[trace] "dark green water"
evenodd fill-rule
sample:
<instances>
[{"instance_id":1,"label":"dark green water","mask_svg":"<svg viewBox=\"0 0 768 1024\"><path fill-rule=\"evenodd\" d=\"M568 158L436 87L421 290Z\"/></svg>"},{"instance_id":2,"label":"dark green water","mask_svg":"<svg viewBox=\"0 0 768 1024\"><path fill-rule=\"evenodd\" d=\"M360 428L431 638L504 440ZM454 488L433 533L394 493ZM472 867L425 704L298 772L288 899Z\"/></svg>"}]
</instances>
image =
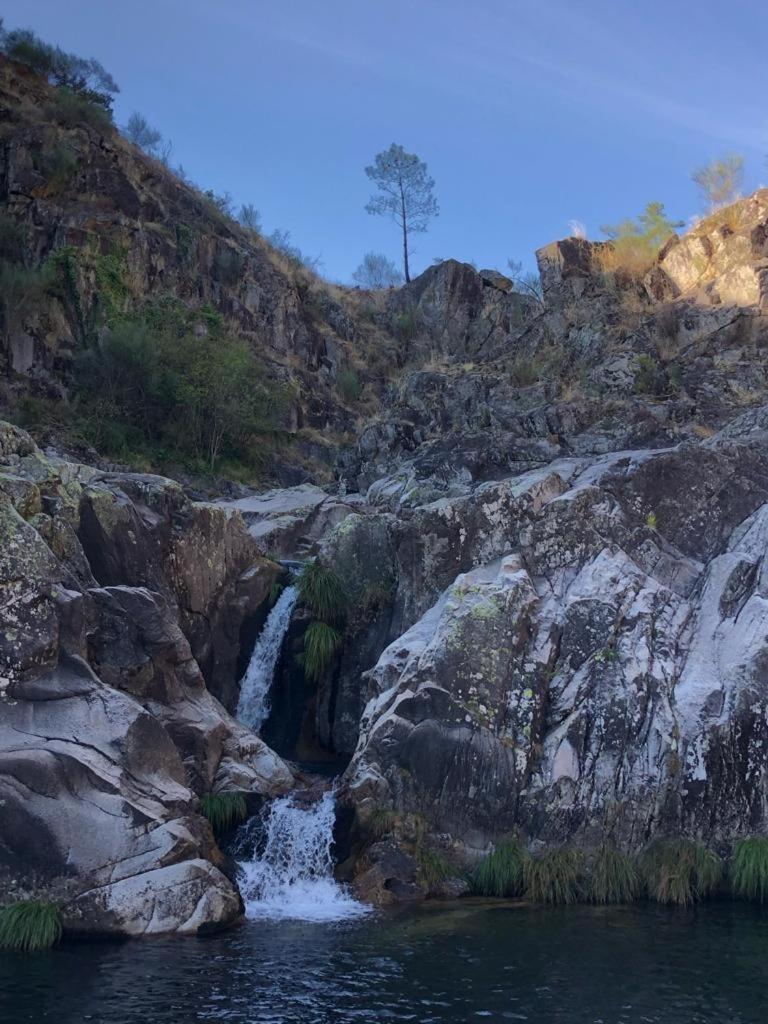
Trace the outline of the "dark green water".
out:
<instances>
[{"instance_id":1,"label":"dark green water","mask_svg":"<svg viewBox=\"0 0 768 1024\"><path fill-rule=\"evenodd\" d=\"M734 903L711 904L689 913L644 906L609 910L580 907L547 910L466 902L336 924L253 922L221 936L106 945L80 944L33 956L0 955L0 1021L4 1024L33 1021L159 1024L218 1021L246 1024L363 1024L510 1021L562 1024L764 1024L768 1019L768 912Z\"/></svg>"}]
</instances>

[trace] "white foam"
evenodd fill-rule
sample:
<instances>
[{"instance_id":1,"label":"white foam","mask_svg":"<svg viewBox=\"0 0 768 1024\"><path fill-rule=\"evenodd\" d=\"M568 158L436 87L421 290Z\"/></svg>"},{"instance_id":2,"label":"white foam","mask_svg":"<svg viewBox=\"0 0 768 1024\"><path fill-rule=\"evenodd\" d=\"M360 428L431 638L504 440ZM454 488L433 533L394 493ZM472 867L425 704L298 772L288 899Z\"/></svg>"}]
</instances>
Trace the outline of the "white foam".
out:
<instances>
[{"instance_id":1,"label":"white foam","mask_svg":"<svg viewBox=\"0 0 768 1024\"><path fill-rule=\"evenodd\" d=\"M344 887L334 880L331 851L335 816L335 800L332 792L328 792L317 802L307 807L298 805L292 796L277 799L268 805L261 821L255 820L244 827L241 845L255 844L257 848L250 859L238 861L241 871L240 888L245 905L246 917L253 919L295 919L318 922L326 922L358 917L370 912L370 907L355 900ZM263 832L259 842L255 834L258 830Z\"/></svg>"}]
</instances>

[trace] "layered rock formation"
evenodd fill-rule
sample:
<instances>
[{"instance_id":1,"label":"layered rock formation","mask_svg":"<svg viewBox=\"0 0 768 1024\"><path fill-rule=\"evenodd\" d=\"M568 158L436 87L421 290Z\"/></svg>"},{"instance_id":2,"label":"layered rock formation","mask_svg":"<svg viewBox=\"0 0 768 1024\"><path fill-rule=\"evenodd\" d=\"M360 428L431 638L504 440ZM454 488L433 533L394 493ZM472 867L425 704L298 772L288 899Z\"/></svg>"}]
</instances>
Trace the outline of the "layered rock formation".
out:
<instances>
[{"instance_id":1,"label":"layered rock formation","mask_svg":"<svg viewBox=\"0 0 768 1024\"><path fill-rule=\"evenodd\" d=\"M265 744L233 720L207 689L203 668L212 684L221 672L233 673L241 621L259 606L279 568L263 559L236 512L191 503L174 482L159 477L105 474L43 454L23 431L0 423L0 792L0 888L4 899L32 891L60 901L67 928L133 934L198 931L231 922L241 914L238 890L220 869L224 860L200 811L199 795L237 791L271 797L289 790L293 774Z\"/></svg>"}]
</instances>

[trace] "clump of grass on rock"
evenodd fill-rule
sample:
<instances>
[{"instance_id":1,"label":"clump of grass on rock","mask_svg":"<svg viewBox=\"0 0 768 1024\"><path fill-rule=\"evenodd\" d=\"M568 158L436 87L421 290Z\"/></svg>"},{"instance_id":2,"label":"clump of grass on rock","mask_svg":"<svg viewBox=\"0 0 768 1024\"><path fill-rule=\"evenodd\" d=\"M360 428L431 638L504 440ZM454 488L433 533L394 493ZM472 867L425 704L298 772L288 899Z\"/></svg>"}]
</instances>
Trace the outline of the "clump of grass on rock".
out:
<instances>
[{"instance_id":1,"label":"clump of grass on rock","mask_svg":"<svg viewBox=\"0 0 768 1024\"><path fill-rule=\"evenodd\" d=\"M734 846L730 868L731 888L734 895L745 899L758 900L763 904L768 894L768 837L753 837L737 841Z\"/></svg>"},{"instance_id":2,"label":"clump of grass on rock","mask_svg":"<svg viewBox=\"0 0 768 1024\"><path fill-rule=\"evenodd\" d=\"M239 793L211 794L201 796L201 806L202 812L209 822L215 835L220 835L233 826L242 822L247 816L247 807L245 797Z\"/></svg>"},{"instance_id":3,"label":"clump of grass on rock","mask_svg":"<svg viewBox=\"0 0 768 1024\"><path fill-rule=\"evenodd\" d=\"M582 892L581 880L583 865L583 856L580 850L569 847L560 847L548 850L541 854L528 859L525 864L525 895L534 902L553 904L569 904L577 902Z\"/></svg>"},{"instance_id":4,"label":"clump of grass on rock","mask_svg":"<svg viewBox=\"0 0 768 1024\"><path fill-rule=\"evenodd\" d=\"M60 911L55 904L40 900L23 900L0 908L0 948L17 951L30 952L51 948L60 941L63 931Z\"/></svg>"},{"instance_id":5,"label":"clump of grass on rock","mask_svg":"<svg viewBox=\"0 0 768 1024\"><path fill-rule=\"evenodd\" d=\"M606 843L599 848L592 866L588 891L589 898L593 902L603 904L627 903L636 899L639 894L641 886L639 873L634 859L618 850L614 845Z\"/></svg>"},{"instance_id":6,"label":"clump of grass on rock","mask_svg":"<svg viewBox=\"0 0 768 1024\"><path fill-rule=\"evenodd\" d=\"M722 873L722 862L717 855L702 844L686 839L659 840L646 849L640 859L640 869L649 897L661 903L683 906L688 906L707 897L719 883Z\"/></svg>"},{"instance_id":7,"label":"clump of grass on rock","mask_svg":"<svg viewBox=\"0 0 768 1024\"><path fill-rule=\"evenodd\" d=\"M340 632L328 623L321 621L312 621L304 633L304 646L301 661L305 674L309 679L318 682L332 662L333 658L341 643L342 638Z\"/></svg>"},{"instance_id":8,"label":"clump of grass on rock","mask_svg":"<svg viewBox=\"0 0 768 1024\"><path fill-rule=\"evenodd\" d=\"M528 856L519 843L514 838L503 841L477 865L471 879L472 889L476 895L498 898L518 896L523 892L525 866Z\"/></svg>"}]
</instances>

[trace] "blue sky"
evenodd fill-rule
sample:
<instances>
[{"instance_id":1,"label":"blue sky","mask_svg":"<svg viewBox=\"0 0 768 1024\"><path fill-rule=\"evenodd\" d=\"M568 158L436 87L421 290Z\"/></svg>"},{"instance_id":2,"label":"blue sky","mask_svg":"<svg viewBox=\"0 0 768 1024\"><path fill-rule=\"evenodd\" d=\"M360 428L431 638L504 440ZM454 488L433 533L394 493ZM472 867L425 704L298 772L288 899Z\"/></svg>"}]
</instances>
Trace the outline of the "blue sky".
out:
<instances>
[{"instance_id":1,"label":"blue sky","mask_svg":"<svg viewBox=\"0 0 768 1024\"><path fill-rule=\"evenodd\" d=\"M590 237L600 238L599 227L638 213L648 200L661 200L675 219L687 219L700 209L690 171L714 156L737 151L746 159L745 191L767 180L768 126L768 4L754 0L641 0L474 0L172 0L4 0L6 27L31 27L50 42L102 61L122 87L115 109L120 124L136 109L173 141L173 157L201 187L231 192L237 202L251 202L260 210L265 229L288 228L296 245L322 257L326 276L346 281L367 249L399 257L396 226L363 210L371 190L362 168L394 140L428 162L442 211L427 234L415 237L414 270L449 256L503 269L509 256L532 266L534 249L567 233L572 218L585 223Z\"/></svg>"}]
</instances>

